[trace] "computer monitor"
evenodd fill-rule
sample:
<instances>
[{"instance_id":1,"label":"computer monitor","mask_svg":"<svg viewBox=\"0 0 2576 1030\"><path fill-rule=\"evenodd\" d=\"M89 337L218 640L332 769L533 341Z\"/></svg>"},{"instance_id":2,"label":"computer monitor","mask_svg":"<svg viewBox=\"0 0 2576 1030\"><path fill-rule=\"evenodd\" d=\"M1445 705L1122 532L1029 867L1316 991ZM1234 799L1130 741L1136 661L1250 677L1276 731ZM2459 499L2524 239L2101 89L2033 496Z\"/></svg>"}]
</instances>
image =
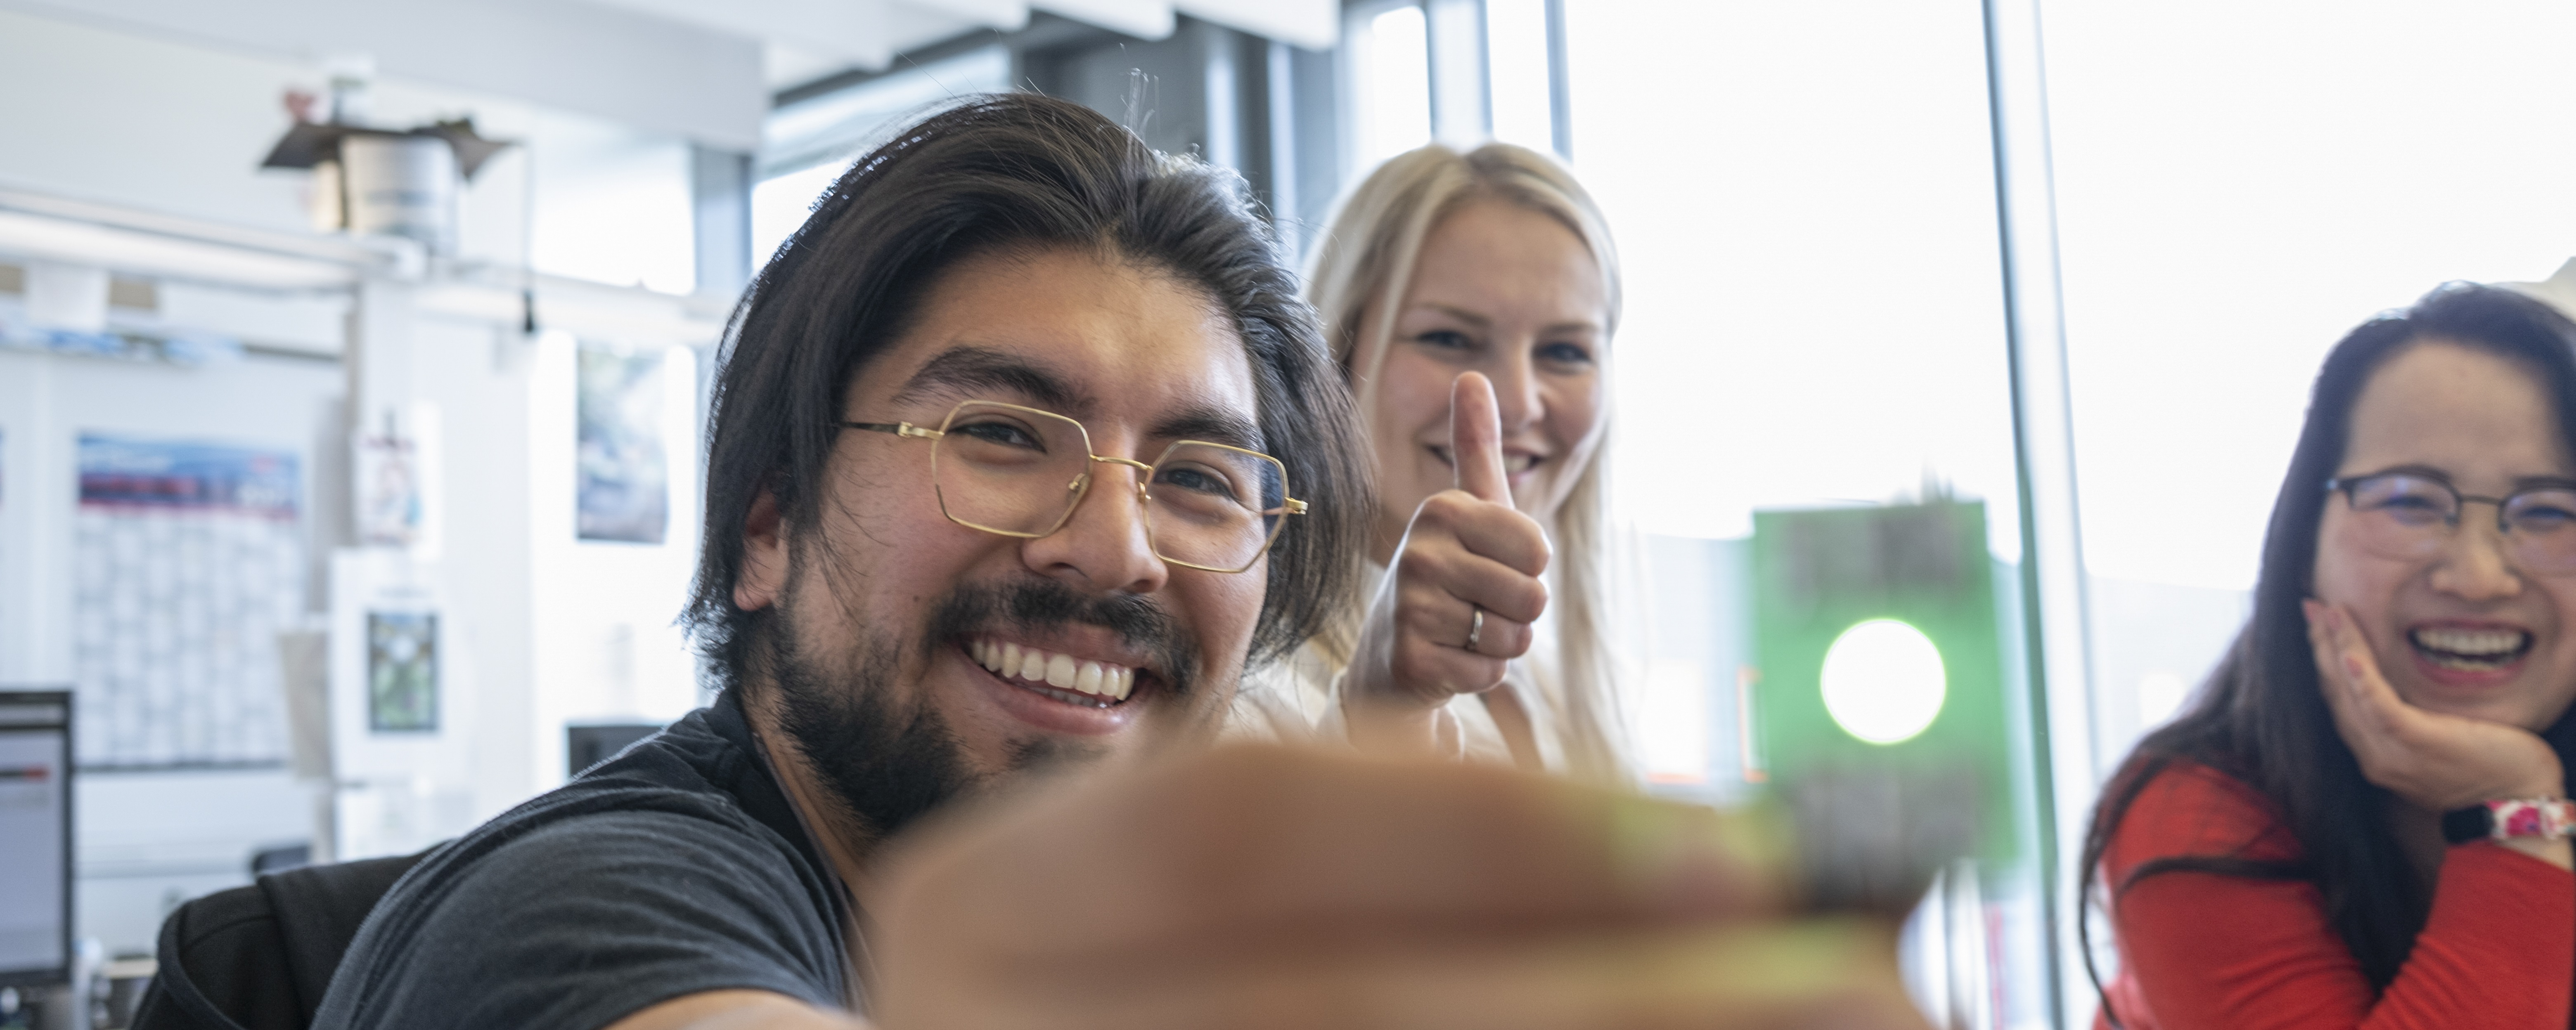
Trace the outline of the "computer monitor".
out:
<instances>
[{"instance_id":1,"label":"computer monitor","mask_svg":"<svg viewBox=\"0 0 2576 1030\"><path fill-rule=\"evenodd\" d=\"M0 690L0 868L11 871L0 879L0 987L53 985L69 982L73 958L71 762L72 697L68 691Z\"/></svg>"}]
</instances>

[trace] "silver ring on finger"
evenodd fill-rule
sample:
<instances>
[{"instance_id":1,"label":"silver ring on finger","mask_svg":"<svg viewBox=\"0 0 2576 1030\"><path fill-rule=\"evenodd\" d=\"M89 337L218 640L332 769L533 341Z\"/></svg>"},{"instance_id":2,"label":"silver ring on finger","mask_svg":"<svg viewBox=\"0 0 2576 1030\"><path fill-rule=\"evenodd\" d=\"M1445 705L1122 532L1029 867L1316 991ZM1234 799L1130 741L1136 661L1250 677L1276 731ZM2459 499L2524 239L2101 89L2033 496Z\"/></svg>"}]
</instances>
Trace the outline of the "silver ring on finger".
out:
<instances>
[{"instance_id":1,"label":"silver ring on finger","mask_svg":"<svg viewBox=\"0 0 2576 1030\"><path fill-rule=\"evenodd\" d=\"M1473 652L1478 651L1485 619L1485 613L1480 607L1471 604L1471 617L1470 626L1465 638L1464 649Z\"/></svg>"}]
</instances>

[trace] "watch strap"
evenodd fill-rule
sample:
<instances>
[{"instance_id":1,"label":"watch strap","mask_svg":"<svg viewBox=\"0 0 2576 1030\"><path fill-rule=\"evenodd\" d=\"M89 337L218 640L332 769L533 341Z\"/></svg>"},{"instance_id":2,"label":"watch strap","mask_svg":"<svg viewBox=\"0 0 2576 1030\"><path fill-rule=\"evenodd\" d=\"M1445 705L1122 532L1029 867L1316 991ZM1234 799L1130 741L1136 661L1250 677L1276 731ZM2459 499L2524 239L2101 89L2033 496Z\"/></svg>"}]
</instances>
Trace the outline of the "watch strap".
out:
<instances>
[{"instance_id":1,"label":"watch strap","mask_svg":"<svg viewBox=\"0 0 2576 1030\"><path fill-rule=\"evenodd\" d=\"M2445 839L2454 844L2486 839L2501 841L2518 838L2564 839L2576 834L2576 803L2563 798L2534 798L2493 800L2445 813L2441 822Z\"/></svg>"}]
</instances>

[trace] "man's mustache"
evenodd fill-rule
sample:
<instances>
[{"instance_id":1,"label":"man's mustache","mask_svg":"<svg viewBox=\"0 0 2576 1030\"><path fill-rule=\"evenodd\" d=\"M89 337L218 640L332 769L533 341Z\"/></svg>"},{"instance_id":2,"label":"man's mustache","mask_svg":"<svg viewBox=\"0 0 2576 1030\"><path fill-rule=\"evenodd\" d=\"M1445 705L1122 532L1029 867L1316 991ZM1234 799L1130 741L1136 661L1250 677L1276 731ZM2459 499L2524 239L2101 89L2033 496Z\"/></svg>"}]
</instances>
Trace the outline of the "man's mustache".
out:
<instances>
[{"instance_id":1,"label":"man's mustache","mask_svg":"<svg viewBox=\"0 0 2576 1030\"><path fill-rule=\"evenodd\" d=\"M1200 656L1174 617L1155 598L1133 594L1085 595L1050 579L1033 578L1000 585L970 584L951 592L930 615L925 645L934 649L1003 624L1025 631L1077 625L1101 628L1117 635L1123 645L1155 655L1155 671L1176 698L1188 696L1196 684Z\"/></svg>"}]
</instances>

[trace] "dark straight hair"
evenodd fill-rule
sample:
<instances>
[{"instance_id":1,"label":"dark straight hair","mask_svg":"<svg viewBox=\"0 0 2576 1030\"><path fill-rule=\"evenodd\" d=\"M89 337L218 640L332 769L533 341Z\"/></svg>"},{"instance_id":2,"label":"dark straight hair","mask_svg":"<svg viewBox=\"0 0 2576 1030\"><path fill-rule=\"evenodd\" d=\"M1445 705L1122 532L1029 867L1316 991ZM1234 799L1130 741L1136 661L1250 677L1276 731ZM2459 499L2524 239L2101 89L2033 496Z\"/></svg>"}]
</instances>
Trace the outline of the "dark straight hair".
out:
<instances>
[{"instance_id":1,"label":"dark straight hair","mask_svg":"<svg viewBox=\"0 0 2576 1030\"><path fill-rule=\"evenodd\" d=\"M823 476L851 378L902 334L937 276L969 256L1013 249L1076 248L1158 270L1203 293L1239 332L1253 373L1259 431L1310 512L1290 521L1269 553L1265 599L1249 657L1256 661L1285 655L1356 598L1359 555L1374 508L1352 400L1321 339L1320 329L1238 175L1192 158L1158 154L1117 123L1077 103L1013 92L965 98L902 131L846 171L757 277L732 317L715 390L707 455L705 533L692 601L682 618L722 683L738 683L753 632L768 612L743 612L731 599L742 564L747 512L761 491L771 490L791 533L819 523Z\"/></svg>"},{"instance_id":2,"label":"dark straight hair","mask_svg":"<svg viewBox=\"0 0 2576 1030\"><path fill-rule=\"evenodd\" d=\"M2576 454L2576 325L2541 301L2507 290L2457 282L2435 289L2411 308L2371 320L2352 331L2331 350L2315 383L2306 419L2269 524L2249 623L2182 715L2143 738L2110 781L2088 831L2080 869L2081 896L2093 902L2106 850L2129 808L2152 779L2178 759L2199 762L2250 785L2276 803L2302 851L2298 862L2260 861L2235 853L2167 857L2142 864L2122 882L2107 885L2111 907L2119 894L2149 876L2181 871L2310 882L2318 888L2329 920L2375 988L2384 989L2399 972L2428 916L2431 902L2385 821L2391 793L2367 781L2323 700L2301 604L2311 592L2321 519L2332 494L2326 487L2346 455L2353 407L2372 374L2396 354L2419 342L2446 341L2512 359L2536 374L2553 403L2561 437ZM2576 769L2570 713L2542 734L2569 769ZM2089 973L2092 960L2088 931L2083 943ZM2103 1011L2118 1025L2106 994Z\"/></svg>"}]
</instances>

